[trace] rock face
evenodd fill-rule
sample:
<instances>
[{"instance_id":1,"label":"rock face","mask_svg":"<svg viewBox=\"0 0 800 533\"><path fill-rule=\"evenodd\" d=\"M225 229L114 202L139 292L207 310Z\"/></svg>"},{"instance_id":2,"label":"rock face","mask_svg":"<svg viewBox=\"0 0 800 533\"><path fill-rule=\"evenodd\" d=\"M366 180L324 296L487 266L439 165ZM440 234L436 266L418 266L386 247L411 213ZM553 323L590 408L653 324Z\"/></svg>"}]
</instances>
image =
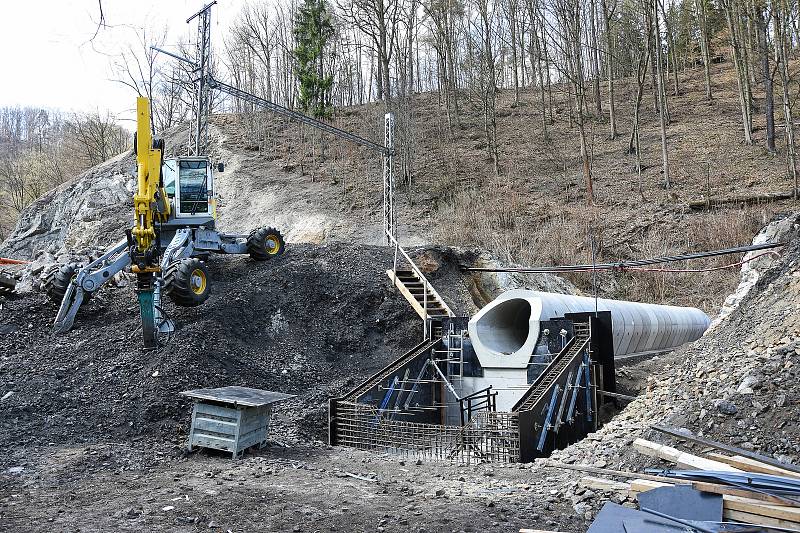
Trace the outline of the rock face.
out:
<instances>
[{"instance_id":1,"label":"rock face","mask_svg":"<svg viewBox=\"0 0 800 533\"><path fill-rule=\"evenodd\" d=\"M92 249L103 248L119 240L124 234L124 229L129 226L132 210L132 193L135 182L133 175L135 160L132 153L128 152L88 170L74 179L50 191L27 207L20 217L14 230L0 246L0 256L26 260L34 259L46 253L56 257L68 250Z\"/></svg>"},{"instance_id":2,"label":"rock face","mask_svg":"<svg viewBox=\"0 0 800 533\"><path fill-rule=\"evenodd\" d=\"M727 297L720 310L719 316L713 321L709 329L716 327L722 320L738 307L761 277L762 273L774 265L777 260L777 255L771 254L763 250L747 252L744 258L745 262L741 268L741 280L735 291ZM800 214L795 214L772 222L766 226L753 238L752 245L769 243L786 242L800 237ZM753 257L759 257L753 261Z\"/></svg>"}]
</instances>

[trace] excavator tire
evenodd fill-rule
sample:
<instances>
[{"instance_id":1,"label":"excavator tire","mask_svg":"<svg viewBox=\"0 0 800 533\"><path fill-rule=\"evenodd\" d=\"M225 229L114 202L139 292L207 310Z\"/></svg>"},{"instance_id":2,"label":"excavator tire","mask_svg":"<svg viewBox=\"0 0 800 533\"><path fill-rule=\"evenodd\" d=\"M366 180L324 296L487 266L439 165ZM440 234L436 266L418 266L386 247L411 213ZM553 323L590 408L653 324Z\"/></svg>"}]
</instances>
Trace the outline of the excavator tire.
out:
<instances>
[{"instance_id":1,"label":"excavator tire","mask_svg":"<svg viewBox=\"0 0 800 533\"><path fill-rule=\"evenodd\" d=\"M280 255L285 251L285 242L283 237L277 229L269 227L263 227L252 231L248 237L247 242L247 249L251 258L257 261L264 261Z\"/></svg>"},{"instance_id":2,"label":"excavator tire","mask_svg":"<svg viewBox=\"0 0 800 533\"><path fill-rule=\"evenodd\" d=\"M43 288L50 300L59 305L63 299L69 285L72 280L81 268L81 265L77 263L68 263L63 265L56 265L52 267L45 277L43 284Z\"/></svg>"},{"instance_id":3,"label":"excavator tire","mask_svg":"<svg viewBox=\"0 0 800 533\"><path fill-rule=\"evenodd\" d=\"M206 301L211 294L210 276L206 264L197 258L188 258L172 262L164 272L164 291L177 306L186 307L194 307L200 305Z\"/></svg>"}]
</instances>

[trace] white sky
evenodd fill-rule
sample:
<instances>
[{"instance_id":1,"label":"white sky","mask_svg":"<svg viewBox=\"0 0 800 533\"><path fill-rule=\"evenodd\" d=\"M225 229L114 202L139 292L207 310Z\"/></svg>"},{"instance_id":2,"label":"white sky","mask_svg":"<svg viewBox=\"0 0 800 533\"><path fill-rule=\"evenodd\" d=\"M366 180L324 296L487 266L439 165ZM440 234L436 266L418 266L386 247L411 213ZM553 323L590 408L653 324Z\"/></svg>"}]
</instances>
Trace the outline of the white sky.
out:
<instances>
[{"instance_id":1,"label":"white sky","mask_svg":"<svg viewBox=\"0 0 800 533\"><path fill-rule=\"evenodd\" d=\"M197 30L197 19L188 24L184 21L207 3L201 0L102 0L107 27L101 28L94 42L89 42L96 30L99 17L98 0L19 0L3 4L3 14L0 18L0 106L31 106L72 111L112 111L123 121L134 116L135 92L114 81L110 61L130 44L138 43L134 28L148 27L153 30L167 31L167 46L194 35ZM248 0L220 0L212 9L212 46L219 50L227 28ZM159 61L173 61L163 55Z\"/></svg>"}]
</instances>

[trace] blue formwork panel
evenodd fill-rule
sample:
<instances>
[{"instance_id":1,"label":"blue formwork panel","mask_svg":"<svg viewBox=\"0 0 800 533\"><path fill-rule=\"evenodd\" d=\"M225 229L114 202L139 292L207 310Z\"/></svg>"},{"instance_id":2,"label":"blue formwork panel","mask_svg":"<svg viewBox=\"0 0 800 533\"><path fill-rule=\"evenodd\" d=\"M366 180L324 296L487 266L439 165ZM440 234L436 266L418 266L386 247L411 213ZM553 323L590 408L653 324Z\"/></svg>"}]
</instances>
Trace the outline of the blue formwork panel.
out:
<instances>
[{"instance_id":1,"label":"blue formwork panel","mask_svg":"<svg viewBox=\"0 0 800 533\"><path fill-rule=\"evenodd\" d=\"M292 395L241 387L224 387L216 389L200 389L182 392L182 395L192 398L195 402L192 414L192 421L188 445L190 451L195 447L203 447L230 452L234 458L239 457L246 449L256 445L263 447L267 440L270 417L275 403L289 399Z\"/></svg>"}]
</instances>

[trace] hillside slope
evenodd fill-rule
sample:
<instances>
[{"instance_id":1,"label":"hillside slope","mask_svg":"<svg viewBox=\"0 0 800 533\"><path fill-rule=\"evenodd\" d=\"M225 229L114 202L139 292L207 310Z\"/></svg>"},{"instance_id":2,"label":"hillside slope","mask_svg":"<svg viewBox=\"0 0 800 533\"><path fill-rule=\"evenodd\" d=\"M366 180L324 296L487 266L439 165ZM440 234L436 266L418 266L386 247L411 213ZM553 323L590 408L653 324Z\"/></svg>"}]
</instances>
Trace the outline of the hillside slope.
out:
<instances>
[{"instance_id":1,"label":"hillside slope","mask_svg":"<svg viewBox=\"0 0 800 533\"><path fill-rule=\"evenodd\" d=\"M481 110L464 95L459 124L450 132L435 94L414 95L411 107L410 173L404 171L405 156L397 159L399 238L406 244L440 243L484 251L506 261L527 264L590 262L590 236L595 241L598 260L618 260L742 245L778 213L792 211L798 204L790 200L752 206L730 205L708 211L690 211L685 204L709 193L715 198L790 190L780 138L778 154L768 154L763 146L762 115L756 115L755 146L742 145L734 77L730 64L713 65L714 102L704 101L700 70L681 73L682 94L669 96L673 119L668 131L673 186L666 191L661 185L660 138L648 91L642 105L643 195L639 195L635 156L626 152L631 125L632 88L624 79L617 84L620 136L608 140L605 117L594 117L589 125L596 202L590 207L584 195L576 130L571 128L564 106L559 107L546 139L543 135L536 91L523 90L519 106L507 92L498 94L498 128L501 174L497 177L487 157ZM267 114L252 115L217 115L212 118L212 158L228 163L226 171L216 177L221 229L244 232L261 225L277 225L294 242L335 242L382 243L382 188L380 155L303 128ZM88 172L37 201L23 213L14 233L0 246L0 256L29 259L46 251L54 256L81 248L102 248L121 238L129 214L132 164L130 154ZM713 313L737 283L736 269L685 275L658 273L600 275L598 289L606 297L698 306ZM339 110L334 124L372 139L382 139L383 107L379 103ZM182 153L186 140L185 128L165 133L169 153ZM576 274L569 279L585 291L593 288L590 277ZM733 260L722 257L697 266L719 267ZM555 90L556 103L565 96Z\"/></svg>"}]
</instances>

